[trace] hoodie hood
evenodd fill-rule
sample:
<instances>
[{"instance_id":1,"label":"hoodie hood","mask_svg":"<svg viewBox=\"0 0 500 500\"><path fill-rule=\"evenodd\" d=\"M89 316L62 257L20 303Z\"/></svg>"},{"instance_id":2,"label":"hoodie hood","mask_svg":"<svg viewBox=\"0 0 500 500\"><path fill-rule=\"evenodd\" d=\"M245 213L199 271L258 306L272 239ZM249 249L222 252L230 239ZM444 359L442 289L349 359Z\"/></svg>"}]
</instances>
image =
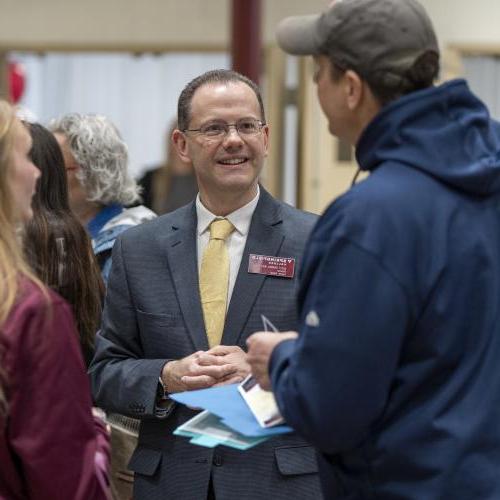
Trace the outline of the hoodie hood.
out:
<instances>
[{"instance_id":1,"label":"hoodie hood","mask_svg":"<svg viewBox=\"0 0 500 500\"><path fill-rule=\"evenodd\" d=\"M357 145L356 156L361 169L372 171L384 162L398 162L422 171L453 188L475 195L486 196L500 193L500 123L492 120L486 107L477 97L472 94L464 80L455 80L439 86L412 93L386 106L364 130Z\"/></svg>"}]
</instances>

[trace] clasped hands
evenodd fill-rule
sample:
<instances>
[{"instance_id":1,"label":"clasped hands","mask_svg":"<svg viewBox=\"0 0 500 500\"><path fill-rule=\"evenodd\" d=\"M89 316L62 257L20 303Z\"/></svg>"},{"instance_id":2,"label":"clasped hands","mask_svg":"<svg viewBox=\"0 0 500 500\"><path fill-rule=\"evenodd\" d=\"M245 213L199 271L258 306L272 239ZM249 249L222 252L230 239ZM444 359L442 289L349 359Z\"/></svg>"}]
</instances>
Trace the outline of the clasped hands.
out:
<instances>
[{"instance_id":1,"label":"clasped hands","mask_svg":"<svg viewBox=\"0 0 500 500\"><path fill-rule=\"evenodd\" d=\"M266 390L271 390L268 368L271 355L276 345L285 340L298 338L297 332L290 331L282 333L256 332L247 339L248 355L238 346L227 346L219 345L207 351L198 351L182 359L169 362L162 368L162 379L171 393L205 388L241 382L251 371L261 387Z\"/></svg>"},{"instance_id":2,"label":"clasped hands","mask_svg":"<svg viewBox=\"0 0 500 500\"><path fill-rule=\"evenodd\" d=\"M162 371L162 379L170 393L199 389L241 382L250 372L250 367L247 361L247 355L240 347L219 345L207 351L198 351L182 359L166 363Z\"/></svg>"}]
</instances>

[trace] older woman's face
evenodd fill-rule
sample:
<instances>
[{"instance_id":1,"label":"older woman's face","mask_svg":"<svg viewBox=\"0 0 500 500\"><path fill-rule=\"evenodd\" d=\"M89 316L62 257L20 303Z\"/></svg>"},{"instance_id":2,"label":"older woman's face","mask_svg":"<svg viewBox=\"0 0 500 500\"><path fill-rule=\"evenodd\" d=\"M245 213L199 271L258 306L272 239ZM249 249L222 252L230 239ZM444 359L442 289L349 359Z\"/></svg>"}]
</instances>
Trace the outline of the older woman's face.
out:
<instances>
[{"instance_id":1,"label":"older woman's face","mask_svg":"<svg viewBox=\"0 0 500 500\"><path fill-rule=\"evenodd\" d=\"M15 209L16 219L20 222L27 222L32 218L33 214L31 205L32 199L36 189L36 183L41 174L38 168L32 162L29 155L31 149L32 141L28 132L20 122L14 123L14 145L12 155L11 163L8 175L8 181L15 205Z\"/></svg>"},{"instance_id":2,"label":"older woman's face","mask_svg":"<svg viewBox=\"0 0 500 500\"><path fill-rule=\"evenodd\" d=\"M83 186L77 177L77 175L81 167L76 161L70 149L66 136L60 133L55 133L54 135L61 148L63 155L64 163L67 175L68 193L70 205L73 212L78 213L79 207L87 203L87 195Z\"/></svg>"}]
</instances>

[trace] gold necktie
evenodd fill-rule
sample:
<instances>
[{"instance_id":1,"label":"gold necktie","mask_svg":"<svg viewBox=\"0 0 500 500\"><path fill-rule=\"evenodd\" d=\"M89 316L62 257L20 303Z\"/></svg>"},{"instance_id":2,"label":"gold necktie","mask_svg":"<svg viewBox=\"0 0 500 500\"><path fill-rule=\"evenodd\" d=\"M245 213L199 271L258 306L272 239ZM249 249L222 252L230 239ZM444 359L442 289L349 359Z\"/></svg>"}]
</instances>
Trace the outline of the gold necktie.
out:
<instances>
[{"instance_id":1,"label":"gold necktie","mask_svg":"<svg viewBox=\"0 0 500 500\"><path fill-rule=\"evenodd\" d=\"M226 312L229 278L229 257L225 242L226 238L234 231L234 226L226 219L214 219L210 225L210 240L203 254L199 279L200 287L200 294L206 331L210 348L220 344L223 331Z\"/></svg>"}]
</instances>

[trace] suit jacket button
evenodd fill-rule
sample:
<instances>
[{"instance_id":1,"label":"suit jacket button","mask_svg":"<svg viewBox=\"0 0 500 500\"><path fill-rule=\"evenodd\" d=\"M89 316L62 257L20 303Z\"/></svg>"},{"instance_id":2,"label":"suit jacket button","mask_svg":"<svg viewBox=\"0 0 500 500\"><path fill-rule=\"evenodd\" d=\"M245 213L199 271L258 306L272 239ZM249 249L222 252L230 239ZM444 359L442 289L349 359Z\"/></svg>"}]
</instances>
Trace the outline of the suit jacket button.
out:
<instances>
[{"instance_id":1,"label":"suit jacket button","mask_svg":"<svg viewBox=\"0 0 500 500\"><path fill-rule=\"evenodd\" d=\"M218 467L222 466L223 462L223 460L221 456L216 454L213 458L213 465L217 466Z\"/></svg>"}]
</instances>

